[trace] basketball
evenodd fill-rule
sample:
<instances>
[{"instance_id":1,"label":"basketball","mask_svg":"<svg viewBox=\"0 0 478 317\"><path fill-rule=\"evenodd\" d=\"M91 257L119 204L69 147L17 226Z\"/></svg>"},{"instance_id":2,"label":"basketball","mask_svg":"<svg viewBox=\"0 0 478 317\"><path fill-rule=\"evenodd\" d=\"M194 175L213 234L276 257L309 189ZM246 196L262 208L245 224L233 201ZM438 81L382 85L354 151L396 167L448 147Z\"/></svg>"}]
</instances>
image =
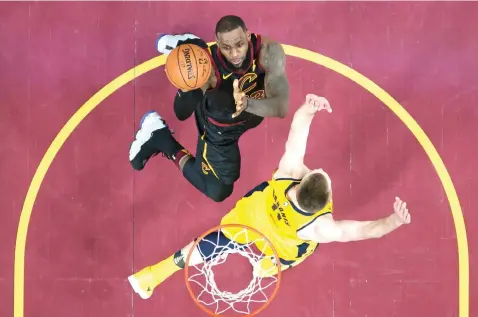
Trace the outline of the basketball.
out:
<instances>
[{"instance_id":1,"label":"basketball","mask_svg":"<svg viewBox=\"0 0 478 317\"><path fill-rule=\"evenodd\" d=\"M210 76L212 67L209 55L205 49L193 44L183 44L178 46L168 55L165 66L165 71L169 80L176 88L186 90L192 90L202 87L208 80Z\"/></svg>"}]
</instances>

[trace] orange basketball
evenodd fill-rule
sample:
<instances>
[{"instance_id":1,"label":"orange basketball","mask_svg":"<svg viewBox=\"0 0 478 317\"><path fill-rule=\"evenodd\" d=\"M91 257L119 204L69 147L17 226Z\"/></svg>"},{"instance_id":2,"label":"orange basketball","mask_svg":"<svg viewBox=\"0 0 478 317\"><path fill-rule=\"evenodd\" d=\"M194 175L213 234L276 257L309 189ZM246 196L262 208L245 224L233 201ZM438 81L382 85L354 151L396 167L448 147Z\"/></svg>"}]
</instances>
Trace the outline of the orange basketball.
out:
<instances>
[{"instance_id":1,"label":"orange basketball","mask_svg":"<svg viewBox=\"0 0 478 317\"><path fill-rule=\"evenodd\" d=\"M192 44L182 44L173 49L167 58L165 66L166 74L169 80L176 88L186 90L192 90L202 87L208 80L211 74L212 67L211 60L207 51L199 46Z\"/></svg>"}]
</instances>

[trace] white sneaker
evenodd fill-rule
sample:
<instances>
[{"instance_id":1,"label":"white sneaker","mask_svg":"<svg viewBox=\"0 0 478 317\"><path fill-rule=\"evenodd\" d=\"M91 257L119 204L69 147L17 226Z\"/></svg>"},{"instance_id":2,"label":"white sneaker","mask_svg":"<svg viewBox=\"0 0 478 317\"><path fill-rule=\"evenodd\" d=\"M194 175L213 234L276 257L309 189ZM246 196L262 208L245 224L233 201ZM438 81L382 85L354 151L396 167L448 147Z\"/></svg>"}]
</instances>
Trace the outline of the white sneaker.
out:
<instances>
[{"instance_id":1,"label":"white sneaker","mask_svg":"<svg viewBox=\"0 0 478 317\"><path fill-rule=\"evenodd\" d=\"M155 282L154 281L154 277L151 272L151 267L146 267L140 271L128 277L128 280L134 292L138 294L142 299L147 299L151 297L153 293L155 287L154 286Z\"/></svg>"},{"instance_id":2,"label":"white sneaker","mask_svg":"<svg viewBox=\"0 0 478 317\"><path fill-rule=\"evenodd\" d=\"M150 158L159 153L150 149L142 146L151 139L152 133L157 130L163 129L168 127L165 122L159 114L154 111L148 111L142 118L140 122L140 128L137 132L135 138L130 147L129 152L129 159L134 169L139 170L143 169L145 164Z\"/></svg>"},{"instance_id":3,"label":"white sneaker","mask_svg":"<svg viewBox=\"0 0 478 317\"><path fill-rule=\"evenodd\" d=\"M177 46L179 41L185 41L189 39L196 39L200 38L193 34L189 33L185 33L185 34L178 35L162 34L160 35L156 42L156 48L159 53L167 55Z\"/></svg>"}]
</instances>

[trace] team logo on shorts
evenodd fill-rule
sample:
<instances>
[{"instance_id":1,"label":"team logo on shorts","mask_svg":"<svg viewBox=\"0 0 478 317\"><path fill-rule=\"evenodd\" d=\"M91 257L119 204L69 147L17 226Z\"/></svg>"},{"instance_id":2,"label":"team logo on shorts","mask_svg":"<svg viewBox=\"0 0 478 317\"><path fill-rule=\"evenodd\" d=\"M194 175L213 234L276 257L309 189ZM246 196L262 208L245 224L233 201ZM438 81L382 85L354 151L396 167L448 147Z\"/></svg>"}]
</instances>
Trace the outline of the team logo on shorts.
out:
<instances>
[{"instance_id":1,"label":"team logo on shorts","mask_svg":"<svg viewBox=\"0 0 478 317\"><path fill-rule=\"evenodd\" d=\"M208 175L211 170L209 166L203 162L201 162L202 170L202 172L206 175Z\"/></svg>"}]
</instances>

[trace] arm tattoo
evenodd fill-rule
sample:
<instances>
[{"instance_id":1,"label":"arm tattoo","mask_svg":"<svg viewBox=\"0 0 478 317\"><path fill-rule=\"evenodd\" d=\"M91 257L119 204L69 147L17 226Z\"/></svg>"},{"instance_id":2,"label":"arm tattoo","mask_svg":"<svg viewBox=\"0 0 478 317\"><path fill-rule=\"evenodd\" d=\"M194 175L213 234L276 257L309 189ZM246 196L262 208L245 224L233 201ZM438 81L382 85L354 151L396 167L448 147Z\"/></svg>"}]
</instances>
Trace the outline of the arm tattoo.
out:
<instances>
[{"instance_id":1,"label":"arm tattoo","mask_svg":"<svg viewBox=\"0 0 478 317\"><path fill-rule=\"evenodd\" d=\"M266 45L266 52L267 52L261 60L261 63L266 71L265 82L266 96L274 97L280 95L286 98L289 92L289 84L286 75L285 71L286 61L285 53L282 47L279 43L271 43Z\"/></svg>"},{"instance_id":2,"label":"arm tattoo","mask_svg":"<svg viewBox=\"0 0 478 317\"><path fill-rule=\"evenodd\" d=\"M262 45L260 60L262 66L266 72L265 79L265 88L266 98L260 100L248 99L248 105L245 111L246 111L265 117L279 117L283 118L287 113L289 105L289 83L285 72L286 58L285 53L281 44L276 42L269 42Z\"/></svg>"}]
</instances>

